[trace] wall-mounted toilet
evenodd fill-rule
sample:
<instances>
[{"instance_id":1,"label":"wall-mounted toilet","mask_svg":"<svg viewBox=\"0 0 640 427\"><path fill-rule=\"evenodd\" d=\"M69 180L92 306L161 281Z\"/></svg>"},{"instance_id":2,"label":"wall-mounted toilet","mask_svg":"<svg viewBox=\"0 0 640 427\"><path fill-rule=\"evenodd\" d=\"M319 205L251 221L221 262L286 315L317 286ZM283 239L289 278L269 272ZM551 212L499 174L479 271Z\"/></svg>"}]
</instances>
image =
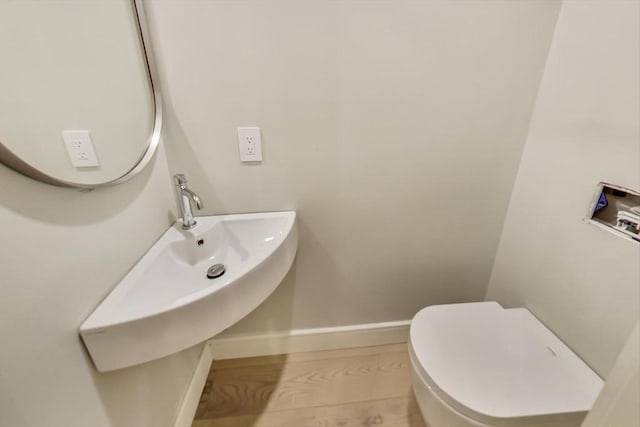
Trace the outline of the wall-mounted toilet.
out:
<instances>
[{"instance_id":1,"label":"wall-mounted toilet","mask_svg":"<svg viewBox=\"0 0 640 427\"><path fill-rule=\"evenodd\" d=\"M472 427L495 426L558 427L579 426L594 402L604 382L562 342L526 309L503 309L496 301L432 306L423 309L416 314L410 326L409 350L415 395L422 414L429 427Z\"/></svg>"}]
</instances>

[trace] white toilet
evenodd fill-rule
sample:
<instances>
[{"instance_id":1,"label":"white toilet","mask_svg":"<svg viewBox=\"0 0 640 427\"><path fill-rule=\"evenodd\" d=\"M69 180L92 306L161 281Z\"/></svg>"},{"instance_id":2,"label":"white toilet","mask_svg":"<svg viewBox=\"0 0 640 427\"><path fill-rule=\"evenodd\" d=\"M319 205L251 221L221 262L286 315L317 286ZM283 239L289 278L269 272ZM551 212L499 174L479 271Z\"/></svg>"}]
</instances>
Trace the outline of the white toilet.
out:
<instances>
[{"instance_id":1,"label":"white toilet","mask_svg":"<svg viewBox=\"0 0 640 427\"><path fill-rule=\"evenodd\" d=\"M604 382L562 342L526 309L503 309L496 301L432 306L423 309L416 314L410 326L409 352L412 367L413 387L420 410L429 427L473 427L495 426L558 427L579 426L594 402Z\"/></svg>"}]
</instances>

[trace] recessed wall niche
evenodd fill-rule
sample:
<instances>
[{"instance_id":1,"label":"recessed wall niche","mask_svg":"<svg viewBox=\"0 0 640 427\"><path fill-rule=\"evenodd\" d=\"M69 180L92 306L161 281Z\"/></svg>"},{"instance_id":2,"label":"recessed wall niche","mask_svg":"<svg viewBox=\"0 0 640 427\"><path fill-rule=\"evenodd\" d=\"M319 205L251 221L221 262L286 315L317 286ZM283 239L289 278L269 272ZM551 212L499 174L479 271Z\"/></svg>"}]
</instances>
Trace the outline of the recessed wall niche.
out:
<instances>
[{"instance_id":1,"label":"recessed wall niche","mask_svg":"<svg viewBox=\"0 0 640 427\"><path fill-rule=\"evenodd\" d=\"M636 191L615 185L601 182L598 186L596 193L587 213L586 221L599 226L620 236L634 241L640 244L640 193Z\"/></svg>"}]
</instances>

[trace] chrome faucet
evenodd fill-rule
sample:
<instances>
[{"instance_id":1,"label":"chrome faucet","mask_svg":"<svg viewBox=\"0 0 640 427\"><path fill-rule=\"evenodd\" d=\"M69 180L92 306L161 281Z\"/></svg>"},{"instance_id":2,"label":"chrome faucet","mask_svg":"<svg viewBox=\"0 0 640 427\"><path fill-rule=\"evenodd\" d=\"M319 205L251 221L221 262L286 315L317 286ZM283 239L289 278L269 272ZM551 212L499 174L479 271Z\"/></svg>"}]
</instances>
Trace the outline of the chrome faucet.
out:
<instances>
[{"instance_id":1,"label":"chrome faucet","mask_svg":"<svg viewBox=\"0 0 640 427\"><path fill-rule=\"evenodd\" d=\"M178 204L182 218L182 228L186 230L193 228L197 223L193 215L191 202L193 201L198 210L202 209L202 204L199 196L192 191L187 186L187 180L184 174L175 174L174 179L178 200Z\"/></svg>"}]
</instances>

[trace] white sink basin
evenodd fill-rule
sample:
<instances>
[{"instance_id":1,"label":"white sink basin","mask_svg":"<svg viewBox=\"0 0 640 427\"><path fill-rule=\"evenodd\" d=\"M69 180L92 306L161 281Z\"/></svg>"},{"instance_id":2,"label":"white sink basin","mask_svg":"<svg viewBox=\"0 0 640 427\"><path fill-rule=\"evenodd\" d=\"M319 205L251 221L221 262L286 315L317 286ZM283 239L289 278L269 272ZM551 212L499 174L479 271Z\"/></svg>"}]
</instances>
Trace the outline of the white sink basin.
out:
<instances>
[{"instance_id":1,"label":"white sink basin","mask_svg":"<svg viewBox=\"0 0 640 427\"><path fill-rule=\"evenodd\" d=\"M267 213L198 217L196 228L184 231L179 221L163 235L80 327L80 333L97 369L102 372L127 367L172 354L206 340L235 323L254 309L278 286L291 266L297 250L296 212ZM207 269L214 264L223 264L227 271L221 276L212 280L207 277Z\"/></svg>"}]
</instances>

